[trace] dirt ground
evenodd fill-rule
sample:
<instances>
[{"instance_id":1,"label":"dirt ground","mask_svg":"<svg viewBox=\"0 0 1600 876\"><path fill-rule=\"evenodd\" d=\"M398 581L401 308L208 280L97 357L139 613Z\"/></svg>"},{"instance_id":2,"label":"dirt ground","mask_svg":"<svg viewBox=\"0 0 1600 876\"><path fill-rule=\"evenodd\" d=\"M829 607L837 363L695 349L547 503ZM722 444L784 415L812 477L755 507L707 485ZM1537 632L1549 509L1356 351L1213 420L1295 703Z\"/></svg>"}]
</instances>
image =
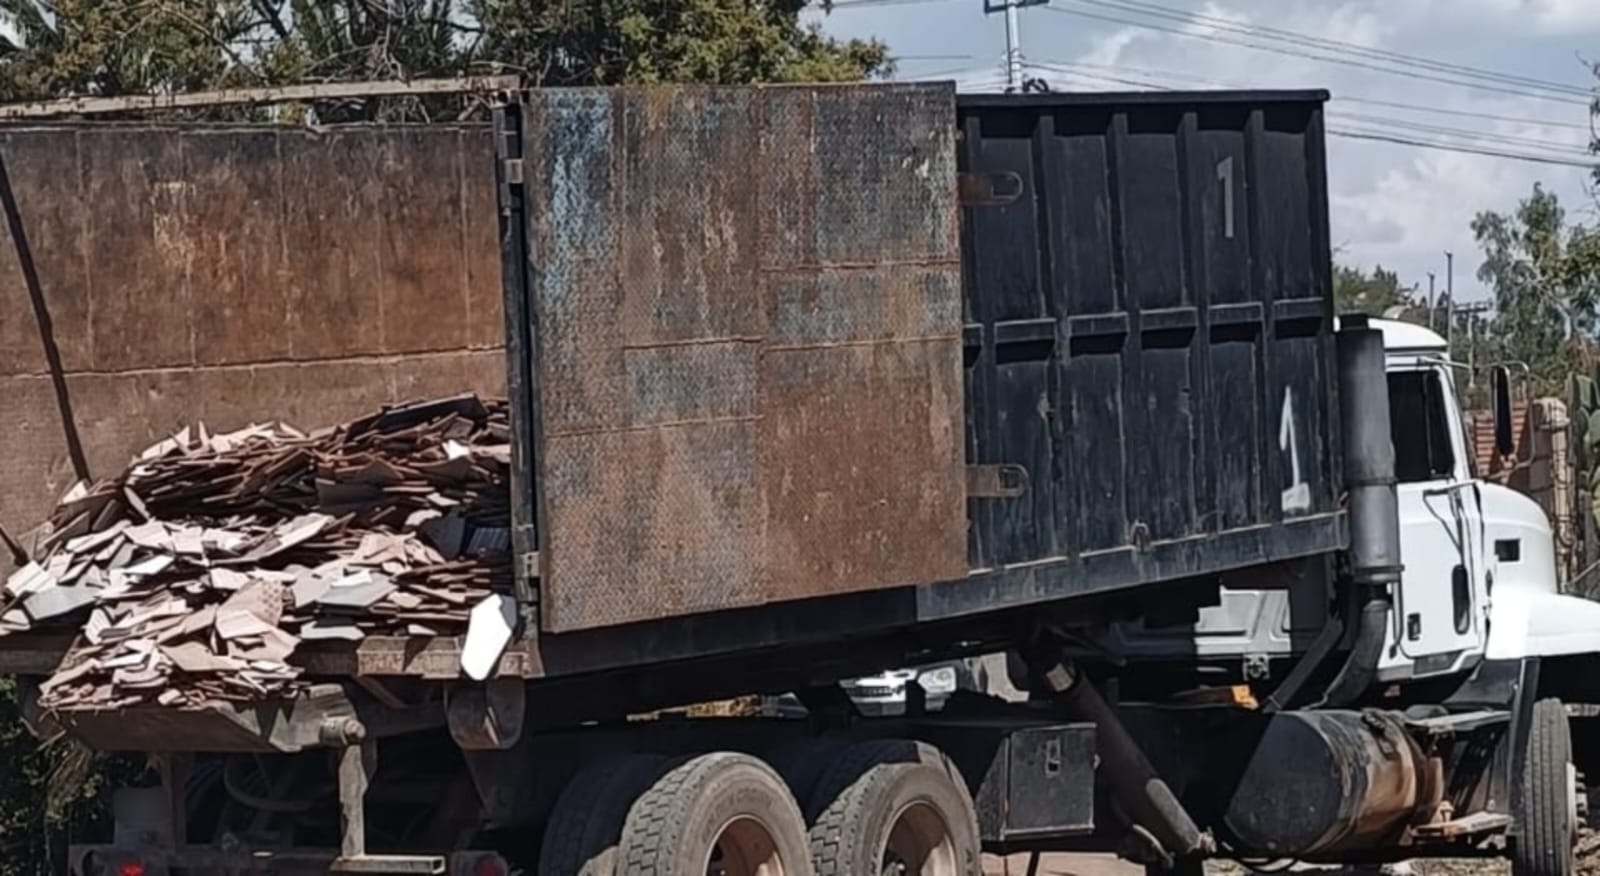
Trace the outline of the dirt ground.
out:
<instances>
[{"instance_id":1,"label":"dirt ground","mask_svg":"<svg viewBox=\"0 0 1600 876\"><path fill-rule=\"evenodd\" d=\"M1036 876L1143 876L1143 868L1109 855L1071 854L1050 854L1042 857ZM1392 876L1509 876L1510 869L1507 862L1498 860L1424 860L1382 869ZM1600 876L1600 831L1585 829L1578 846L1578 876ZM1028 855L1016 855L1005 858L985 855L985 876L1027 876ZM1247 876L1251 872L1231 862L1218 862L1207 867L1209 876ZM1331 868L1304 868L1315 872L1315 876L1341 876L1341 871ZM1351 871L1350 875L1377 876L1379 868Z\"/></svg>"},{"instance_id":2,"label":"dirt ground","mask_svg":"<svg viewBox=\"0 0 1600 876\"><path fill-rule=\"evenodd\" d=\"M1043 856L1036 876L1143 876L1143 868L1109 855L1073 854L1049 854ZM1029 856L1024 854L1003 858L992 855L985 855L985 876L1027 876Z\"/></svg>"}]
</instances>

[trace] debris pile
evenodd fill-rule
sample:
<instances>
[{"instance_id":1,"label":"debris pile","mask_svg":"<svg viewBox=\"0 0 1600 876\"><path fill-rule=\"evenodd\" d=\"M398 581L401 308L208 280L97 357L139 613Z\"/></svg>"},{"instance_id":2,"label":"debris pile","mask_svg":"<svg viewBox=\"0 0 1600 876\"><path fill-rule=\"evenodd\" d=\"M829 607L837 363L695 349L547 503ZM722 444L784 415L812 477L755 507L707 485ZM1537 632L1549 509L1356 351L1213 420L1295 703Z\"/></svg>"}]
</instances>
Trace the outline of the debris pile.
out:
<instances>
[{"instance_id":1,"label":"debris pile","mask_svg":"<svg viewBox=\"0 0 1600 876\"><path fill-rule=\"evenodd\" d=\"M463 634L499 644L487 658L476 648L473 675L490 670L514 618L509 542L509 436L505 404L468 395L389 408L359 420L309 435L280 424L215 435L189 428L145 451L117 478L75 488L59 503L29 562L5 581L0 633L70 627L82 631L56 674L41 686L43 706L112 708L147 702L182 708L277 695L295 687L301 671L291 658L302 641L361 639L370 635L426 636Z\"/></svg>"}]
</instances>

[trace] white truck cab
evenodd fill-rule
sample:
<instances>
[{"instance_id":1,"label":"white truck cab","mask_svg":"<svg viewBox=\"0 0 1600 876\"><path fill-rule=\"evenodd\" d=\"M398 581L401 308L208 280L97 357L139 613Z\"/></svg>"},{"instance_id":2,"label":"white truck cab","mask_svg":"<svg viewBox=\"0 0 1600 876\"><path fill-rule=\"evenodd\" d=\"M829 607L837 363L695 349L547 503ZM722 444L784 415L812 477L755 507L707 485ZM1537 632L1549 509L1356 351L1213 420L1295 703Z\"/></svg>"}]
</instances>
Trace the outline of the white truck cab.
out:
<instances>
[{"instance_id":1,"label":"white truck cab","mask_svg":"<svg viewBox=\"0 0 1600 876\"><path fill-rule=\"evenodd\" d=\"M1552 528L1541 508L1525 494L1478 479L1444 338L1427 328L1404 322L1372 320L1370 325L1383 331L1396 462L1403 562L1405 566L1379 674L1384 679L1432 676L1464 670L1480 660L1600 652L1600 604L1559 593Z\"/></svg>"},{"instance_id":2,"label":"white truck cab","mask_svg":"<svg viewBox=\"0 0 1600 876\"><path fill-rule=\"evenodd\" d=\"M1541 508L1526 495L1478 478L1466 423L1454 386L1458 366L1449 360L1445 338L1421 325L1372 318L1367 325L1382 332L1386 358L1404 570L1393 599L1388 633L1377 670L1379 680L1395 682L1467 672L1483 660L1600 652L1600 603L1559 593L1552 528ZM1248 670L1305 649L1324 615L1322 605L1295 606L1291 589L1225 577L1219 604L1202 608L1196 624L1151 628L1135 622L1112 630L1107 646L1132 660L1194 659L1212 662L1241 660Z\"/></svg>"}]
</instances>

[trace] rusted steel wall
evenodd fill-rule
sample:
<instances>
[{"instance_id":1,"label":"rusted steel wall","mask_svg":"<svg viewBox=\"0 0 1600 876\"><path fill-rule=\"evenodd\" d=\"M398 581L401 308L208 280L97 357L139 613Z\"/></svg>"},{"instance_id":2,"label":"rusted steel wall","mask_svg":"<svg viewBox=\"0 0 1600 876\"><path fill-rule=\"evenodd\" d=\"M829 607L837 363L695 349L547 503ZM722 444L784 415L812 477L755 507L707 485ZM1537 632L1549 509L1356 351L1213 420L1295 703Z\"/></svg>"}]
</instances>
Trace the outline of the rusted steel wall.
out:
<instances>
[{"instance_id":1,"label":"rusted steel wall","mask_svg":"<svg viewBox=\"0 0 1600 876\"><path fill-rule=\"evenodd\" d=\"M858 590L958 578L966 573L959 250L953 95L943 86L853 88L580 90L529 93L525 103L532 262L540 268L531 293L541 427L537 478L541 492L541 619L546 631L564 631Z\"/></svg>"},{"instance_id":2,"label":"rusted steel wall","mask_svg":"<svg viewBox=\"0 0 1600 876\"><path fill-rule=\"evenodd\" d=\"M223 429L270 417L313 427L346 418L388 400L473 389L499 393L504 381L499 260L491 138L487 127L357 127L327 130L79 125L0 129L0 140L54 322L86 451L96 474L120 469L135 450L195 419ZM12 242L0 233L0 411L0 523L15 532L32 528L73 478L40 342Z\"/></svg>"}]
</instances>

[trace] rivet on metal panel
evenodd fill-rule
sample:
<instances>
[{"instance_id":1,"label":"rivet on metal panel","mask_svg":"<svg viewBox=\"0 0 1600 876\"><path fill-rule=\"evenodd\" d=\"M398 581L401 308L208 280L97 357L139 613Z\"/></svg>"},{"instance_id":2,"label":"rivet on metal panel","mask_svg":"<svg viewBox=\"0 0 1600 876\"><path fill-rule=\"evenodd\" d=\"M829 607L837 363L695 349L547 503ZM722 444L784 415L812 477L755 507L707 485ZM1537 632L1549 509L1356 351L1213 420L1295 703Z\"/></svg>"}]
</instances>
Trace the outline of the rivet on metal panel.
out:
<instances>
[{"instance_id":1,"label":"rivet on metal panel","mask_svg":"<svg viewBox=\"0 0 1600 876\"><path fill-rule=\"evenodd\" d=\"M1023 466L1014 464L997 464L995 465L970 465L966 466L967 490L967 498L1015 498L1025 494L1029 485L1029 474Z\"/></svg>"},{"instance_id":2,"label":"rivet on metal panel","mask_svg":"<svg viewBox=\"0 0 1600 876\"><path fill-rule=\"evenodd\" d=\"M1022 176L1014 172L996 172L992 173L964 172L958 175L959 198L962 207L1006 206L1020 200L1023 190Z\"/></svg>"}]
</instances>

